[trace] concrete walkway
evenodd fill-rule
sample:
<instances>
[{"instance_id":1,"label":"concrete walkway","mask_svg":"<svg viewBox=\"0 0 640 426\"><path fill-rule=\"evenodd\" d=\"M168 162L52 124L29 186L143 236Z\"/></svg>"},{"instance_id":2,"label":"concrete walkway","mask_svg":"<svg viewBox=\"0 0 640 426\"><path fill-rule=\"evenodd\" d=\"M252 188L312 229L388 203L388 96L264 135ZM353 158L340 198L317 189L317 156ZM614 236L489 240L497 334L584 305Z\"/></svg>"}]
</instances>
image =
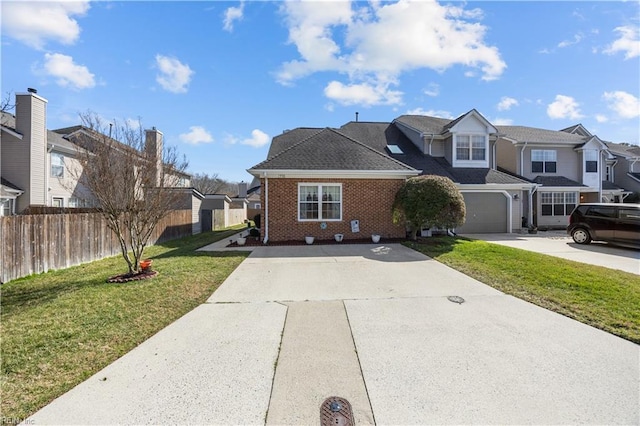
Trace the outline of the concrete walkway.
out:
<instances>
[{"instance_id":1,"label":"concrete walkway","mask_svg":"<svg viewBox=\"0 0 640 426\"><path fill-rule=\"evenodd\" d=\"M507 233L497 234L465 234L464 237L483 240L488 242L536 252L588 264L600 266L636 274L640 274L640 250L617 246L602 242L593 242L587 245L581 245L574 242L572 238L567 235L565 231L542 231L537 234L523 234Z\"/></svg>"},{"instance_id":2,"label":"concrete walkway","mask_svg":"<svg viewBox=\"0 0 640 426\"><path fill-rule=\"evenodd\" d=\"M637 345L501 293L401 245L338 245L330 246L258 247L205 303L28 419L35 424L103 424L126 423L155 424L319 424L319 405L329 396L345 397L352 403L356 424L639 424L640 349ZM454 295L466 299L461 305L447 299Z\"/></svg>"}]
</instances>

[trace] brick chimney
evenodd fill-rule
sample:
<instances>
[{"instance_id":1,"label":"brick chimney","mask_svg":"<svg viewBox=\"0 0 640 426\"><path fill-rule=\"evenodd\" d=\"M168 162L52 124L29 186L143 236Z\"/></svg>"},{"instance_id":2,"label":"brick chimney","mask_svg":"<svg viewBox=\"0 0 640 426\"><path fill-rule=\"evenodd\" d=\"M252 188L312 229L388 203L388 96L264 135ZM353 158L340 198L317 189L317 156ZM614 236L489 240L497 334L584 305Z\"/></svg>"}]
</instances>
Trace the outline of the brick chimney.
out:
<instances>
[{"instance_id":1,"label":"brick chimney","mask_svg":"<svg viewBox=\"0 0 640 426\"><path fill-rule=\"evenodd\" d=\"M154 162L155 166L153 169L153 180L157 186L162 186L163 166L163 134L154 127L149 130L145 130L145 149L150 159Z\"/></svg>"}]
</instances>

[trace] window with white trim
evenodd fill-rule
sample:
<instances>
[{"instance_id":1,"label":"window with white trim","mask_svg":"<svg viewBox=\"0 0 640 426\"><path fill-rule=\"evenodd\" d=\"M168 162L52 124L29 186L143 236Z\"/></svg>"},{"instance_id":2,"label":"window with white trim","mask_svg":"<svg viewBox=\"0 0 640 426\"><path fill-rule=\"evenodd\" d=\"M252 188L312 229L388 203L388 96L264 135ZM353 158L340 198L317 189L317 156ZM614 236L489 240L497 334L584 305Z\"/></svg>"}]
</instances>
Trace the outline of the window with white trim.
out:
<instances>
[{"instance_id":1,"label":"window with white trim","mask_svg":"<svg viewBox=\"0 0 640 426\"><path fill-rule=\"evenodd\" d=\"M585 164L585 172L590 173L596 173L598 170L598 150L584 150Z\"/></svg>"},{"instance_id":2,"label":"window with white trim","mask_svg":"<svg viewBox=\"0 0 640 426\"><path fill-rule=\"evenodd\" d=\"M569 216L577 204L577 196L575 192L541 192L541 210L542 216Z\"/></svg>"},{"instance_id":3,"label":"window with white trim","mask_svg":"<svg viewBox=\"0 0 640 426\"><path fill-rule=\"evenodd\" d=\"M557 152L554 150L531 150L531 169L532 173L556 173L557 165L556 166L557 158Z\"/></svg>"},{"instance_id":4,"label":"window with white trim","mask_svg":"<svg viewBox=\"0 0 640 426\"><path fill-rule=\"evenodd\" d=\"M486 161L486 139L484 135L456 135L456 160Z\"/></svg>"},{"instance_id":5,"label":"window with white trim","mask_svg":"<svg viewBox=\"0 0 640 426\"><path fill-rule=\"evenodd\" d=\"M64 176L64 155L57 153L51 153L51 176L60 178Z\"/></svg>"},{"instance_id":6,"label":"window with white trim","mask_svg":"<svg viewBox=\"0 0 640 426\"><path fill-rule=\"evenodd\" d=\"M63 207L64 205L64 199L60 197L54 197L52 200L52 206L55 207Z\"/></svg>"},{"instance_id":7,"label":"window with white trim","mask_svg":"<svg viewBox=\"0 0 640 426\"><path fill-rule=\"evenodd\" d=\"M613 182L612 177L612 167L608 165L606 166L605 175L605 180Z\"/></svg>"},{"instance_id":8,"label":"window with white trim","mask_svg":"<svg viewBox=\"0 0 640 426\"><path fill-rule=\"evenodd\" d=\"M299 183L298 188L298 221L338 221L342 219L342 184L327 184Z\"/></svg>"},{"instance_id":9,"label":"window with white trim","mask_svg":"<svg viewBox=\"0 0 640 426\"><path fill-rule=\"evenodd\" d=\"M13 199L7 198L3 198L1 199L0 200L0 216L10 216L12 213Z\"/></svg>"}]
</instances>

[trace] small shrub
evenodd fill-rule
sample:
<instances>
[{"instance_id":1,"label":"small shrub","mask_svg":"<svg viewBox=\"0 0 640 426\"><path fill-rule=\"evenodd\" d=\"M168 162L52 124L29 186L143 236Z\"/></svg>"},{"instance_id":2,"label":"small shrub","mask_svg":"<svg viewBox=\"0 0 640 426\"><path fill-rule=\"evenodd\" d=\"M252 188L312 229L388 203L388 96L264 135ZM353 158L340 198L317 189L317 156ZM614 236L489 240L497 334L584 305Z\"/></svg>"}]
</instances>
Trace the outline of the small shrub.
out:
<instances>
[{"instance_id":1,"label":"small shrub","mask_svg":"<svg viewBox=\"0 0 640 426\"><path fill-rule=\"evenodd\" d=\"M253 219L255 224L256 228L261 228L261 214L259 213L255 215Z\"/></svg>"}]
</instances>

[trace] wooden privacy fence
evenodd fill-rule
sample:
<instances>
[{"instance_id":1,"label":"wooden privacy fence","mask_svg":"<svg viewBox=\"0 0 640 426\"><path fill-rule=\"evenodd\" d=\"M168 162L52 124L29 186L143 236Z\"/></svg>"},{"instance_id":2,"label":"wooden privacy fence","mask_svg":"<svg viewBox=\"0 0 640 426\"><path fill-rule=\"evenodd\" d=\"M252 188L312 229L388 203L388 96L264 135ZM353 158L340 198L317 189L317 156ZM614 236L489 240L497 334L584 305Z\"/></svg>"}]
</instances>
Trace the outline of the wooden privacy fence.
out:
<instances>
[{"instance_id":1,"label":"wooden privacy fence","mask_svg":"<svg viewBox=\"0 0 640 426\"><path fill-rule=\"evenodd\" d=\"M112 231L107 227L106 222L100 213L75 213L71 214L43 214L0 217L0 283L5 283L11 280L29 275L67 267L120 254L120 245ZM192 234L191 210L177 210L171 212L158 223L148 245L156 244Z\"/></svg>"}]
</instances>

